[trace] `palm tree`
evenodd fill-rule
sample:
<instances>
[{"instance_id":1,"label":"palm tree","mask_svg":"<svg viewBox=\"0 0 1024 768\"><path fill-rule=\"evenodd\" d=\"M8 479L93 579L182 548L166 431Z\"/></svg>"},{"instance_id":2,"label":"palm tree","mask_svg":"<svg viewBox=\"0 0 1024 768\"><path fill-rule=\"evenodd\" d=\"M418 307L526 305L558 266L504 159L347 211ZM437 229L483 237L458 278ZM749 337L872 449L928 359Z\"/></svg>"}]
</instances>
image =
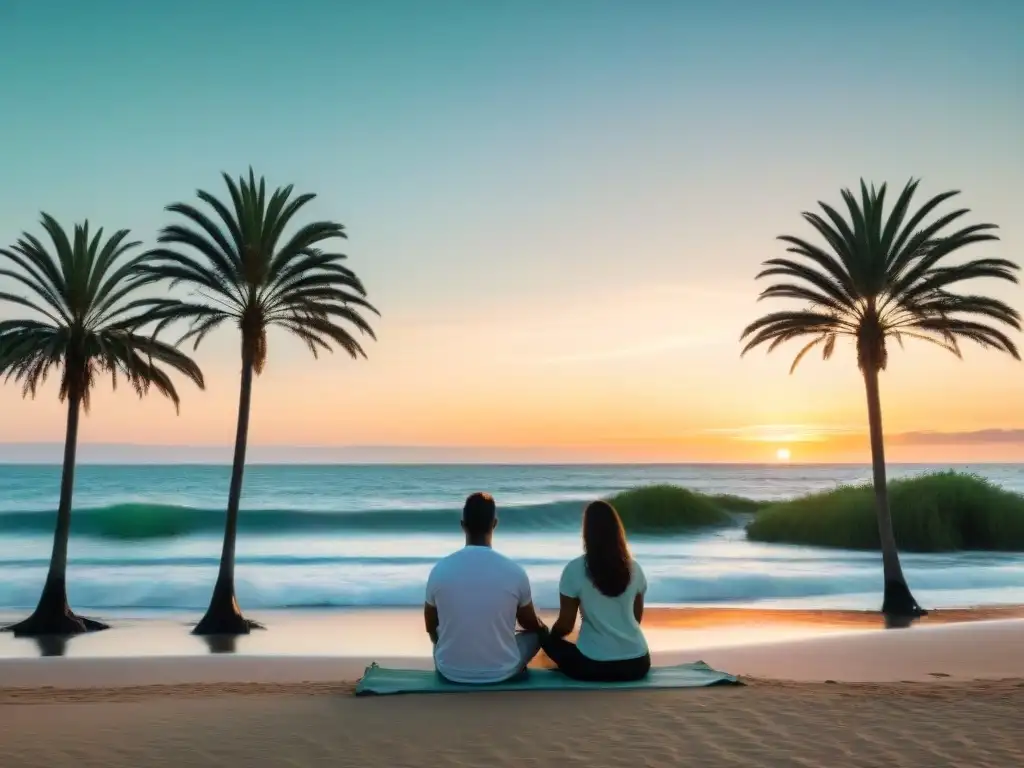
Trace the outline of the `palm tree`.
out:
<instances>
[{"instance_id":1,"label":"palm tree","mask_svg":"<svg viewBox=\"0 0 1024 768\"><path fill-rule=\"evenodd\" d=\"M26 620L7 628L18 635L65 635L106 628L102 623L77 616L67 603L66 574L78 430L81 411L89 411L90 394L98 376L110 374L115 389L120 376L141 396L153 388L179 406L179 393L161 365L179 372L203 389L203 373L189 357L151 335L137 333L141 321L125 300L143 284L136 269L147 260L145 255L121 259L140 243L127 241L129 230L120 230L104 242L102 228L90 236L88 222L75 226L72 240L52 217L44 213L41 221L53 245L52 252L31 234L25 233L12 247L0 250L7 267L0 267L0 277L9 278L28 291L26 296L0 291L0 300L37 314L37 318L0 320L0 374L21 384L24 396L34 396L53 368L61 371L59 399L67 404L67 423L59 504L49 571L35 612Z\"/></svg>"},{"instance_id":2,"label":"palm tree","mask_svg":"<svg viewBox=\"0 0 1024 768\"><path fill-rule=\"evenodd\" d=\"M318 246L330 240L346 238L343 225L329 221L316 221L299 227L286 241L284 231L303 207L316 197L312 193L292 197L292 186L279 188L267 198L264 178L256 179L251 168L247 179L223 175L231 198L228 206L202 189L196 195L213 211L213 217L191 205L177 202L166 209L185 218L186 223L165 226L158 239L162 246L150 252L152 259L139 268L150 279L163 279L192 289L187 299L167 298L137 302L160 326L184 319L190 325L179 343L190 339L196 348L209 333L227 321L237 326L241 334L241 378L236 435L223 545L218 576L208 610L194 630L196 634L244 634L260 625L243 617L235 596L234 572L236 535L244 469L253 379L266 365L268 350L267 330L274 325L298 337L314 355L339 347L355 359L366 354L344 323L373 338L374 332L359 310L377 311L365 300L366 292L357 275L344 265L345 254L322 251Z\"/></svg>"},{"instance_id":3,"label":"palm tree","mask_svg":"<svg viewBox=\"0 0 1024 768\"><path fill-rule=\"evenodd\" d=\"M993 278L1016 283L1018 265L1005 259L987 258L951 263L949 257L971 244L997 240L995 224L977 224L948 232L948 227L970 211L954 210L926 224L926 220L942 203L960 193L952 191L935 196L911 214L911 203L919 182L910 179L886 217L883 210L886 188L860 185L860 201L848 188L841 193L849 213L848 221L829 205L818 202L825 216L809 212L802 214L828 244L824 249L797 237L781 236L789 252L801 258L770 258L757 278L780 278L759 296L803 301L803 308L767 314L749 325L740 337L747 340L743 353L767 342L769 352L792 338L807 341L793 361L791 373L806 354L819 346L825 360L832 356L838 337L849 337L855 341L858 365L865 382L878 525L884 572L883 612L890 616L915 616L923 613L909 589L900 564L888 502L878 373L887 367L887 340L917 339L935 344L960 357L960 342L966 340L1007 353L1020 360L1016 345L998 326L1020 329L1020 314L1002 301L983 295L955 293L962 282L979 278Z\"/></svg>"}]
</instances>

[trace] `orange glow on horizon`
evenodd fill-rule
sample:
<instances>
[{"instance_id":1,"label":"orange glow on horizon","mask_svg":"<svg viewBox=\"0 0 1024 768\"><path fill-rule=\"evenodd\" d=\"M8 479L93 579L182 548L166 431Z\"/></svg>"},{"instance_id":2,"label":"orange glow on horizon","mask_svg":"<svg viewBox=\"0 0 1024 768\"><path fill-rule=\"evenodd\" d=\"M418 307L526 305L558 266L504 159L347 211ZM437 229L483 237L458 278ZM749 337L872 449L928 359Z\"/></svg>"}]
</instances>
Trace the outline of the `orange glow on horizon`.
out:
<instances>
[{"instance_id":1,"label":"orange glow on horizon","mask_svg":"<svg viewBox=\"0 0 1024 768\"><path fill-rule=\"evenodd\" d=\"M368 360L353 361L336 354L314 361L296 341L272 334L268 368L255 383L250 425L250 443L267 446L452 446L506 449L526 461L704 462L775 463L782 447L796 463L865 462L869 457L863 384L851 349L838 349L833 361L808 360L791 376L788 354L738 356L735 331L755 312L755 299L745 281L742 285L660 285L611 295L601 302L572 298L544 305L512 301L424 324L417 317L387 316ZM912 345L894 354L882 380L883 416L890 462L1024 461L1024 435L958 439L957 434L1024 425L1024 372L1008 357L969 349L961 362L941 350ZM81 442L213 446L229 444L235 432L238 380L234 334L218 334L196 355L208 382L202 393L181 383L182 413L154 394L141 401L123 387L112 393L106 380L97 385L90 414L81 421ZM63 441L66 414L56 395L54 377L33 400L23 400L17 385L0 386L3 442ZM949 431L949 438L901 438L906 432Z\"/></svg>"}]
</instances>

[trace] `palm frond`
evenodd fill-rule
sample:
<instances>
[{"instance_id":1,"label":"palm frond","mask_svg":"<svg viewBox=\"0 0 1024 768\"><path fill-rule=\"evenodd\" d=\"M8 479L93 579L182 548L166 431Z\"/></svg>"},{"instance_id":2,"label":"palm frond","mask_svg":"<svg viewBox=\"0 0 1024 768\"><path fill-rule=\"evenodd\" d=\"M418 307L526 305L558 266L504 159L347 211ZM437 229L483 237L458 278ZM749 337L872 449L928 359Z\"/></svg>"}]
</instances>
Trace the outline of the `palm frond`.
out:
<instances>
[{"instance_id":1,"label":"palm frond","mask_svg":"<svg viewBox=\"0 0 1024 768\"><path fill-rule=\"evenodd\" d=\"M351 332L373 336L373 330L362 313L377 311L366 299L365 287L353 271L343 264L345 255L321 250L324 243L346 237L343 225L322 220L295 226L298 215L316 196L311 194L294 195L292 186L280 187L269 193L265 180L250 168L247 178L222 174L228 192L225 202L201 189L196 195L210 213L187 203L176 203L166 208L184 221L166 226L159 235L160 247L149 252L147 261L137 268L141 280L163 280L188 292L182 299L145 300L131 305L131 312L120 320L124 328L152 322L159 331L175 322L186 326L178 343L189 341L197 347L209 333L230 319L242 332L241 348L258 374L262 370L267 354L267 330L276 326L298 337L314 354L338 347L354 356L366 356Z\"/></svg>"},{"instance_id":2,"label":"palm frond","mask_svg":"<svg viewBox=\"0 0 1024 768\"><path fill-rule=\"evenodd\" d=\"M793 373L805 355L819 345L826 343L824 355L825 359L831 354L831 346L834 346L835 334L822 334L808 343L800 350L791 364L790 373Z\"/></svg>"},{"instance_id":3,"label":"palm frond","mask_svg":"<svg viewBox=\"0 0 1024 768\"><path fill-rule=\"evenodd\" d=\"M5 258L16 266L18 270L4 269L2 274L15 280L44 301L60 319L54 322L70 321L71 311L67 304L65 297L66 292L62 276L57 270L42 245L34 238L25 236L9 249L0 249L0 257Z\"/></svg>"},{"instance_id":4,"label":"palm frond","mask_svg":"<svg viewBox=\"0 0 1024 768\"><path fill-rule=\"evenodd\" d=\"M998 240L995 224L982 223L949 230L970 212L965 207L929 219L943 203L960 193L948 192L933 196L915 211L912 206L919 182L912 178L903 188L887 215L884 209L888 185L869 185L862 180L857 193L845 188L841 193L846 216L827 203L818 202L825 216L804 212L803 217L827 243L824 248L788 234L780 237L795 258L769 258L757 278L778 280L762 291L759 299L784 299L800 302L802 309L768 314L746 327L740 339L746 341L742 354L757 346L766 345L769 352L789 340L811 337L799 351L791 369L820 344L830 358L837 336L846 335L856 338L859 364L883 368L887 357L885 339L917 339L934 343L959 356L961 340L967 340L1017 356L1017 346L1001 328L1021 330L1021 315L1006 303L983 295L954 293L964 282L985 278L1017 283L1019 264L1002 258L982 258L954 264L949 261L969 246Z\"/></svg>"},{"instance_id":5,"label":"palm frond","mask_svg":"<svg viewBox=\"0 0 1024 768\"><path fill-rule=\"evenodd\" d=\"M135 335L134 328L120 321L123 315L130 311L132 294L146 282L139 271L145 257L130 254L140 243L128 241L129 230L120 230L105 239L102 228L91 233L88 222L76 225L70 237L54 218L44 213L41 220L52 244L52 249L26 232L13 247L0 250L1 275L12 278L29 296L2 291L0 301L25 309L41 318L20 318L0 322L0 377L21 383L23 395L34 396L53 370L60 370L60 399L74 398L87 410L98 373L109 372L116 387L118 376L125 378L140 395L155 387L178 407L180 398L165 368L176 371L203 388L201 369L189 358L151 334Z\"/></svg>"}]
</instances>

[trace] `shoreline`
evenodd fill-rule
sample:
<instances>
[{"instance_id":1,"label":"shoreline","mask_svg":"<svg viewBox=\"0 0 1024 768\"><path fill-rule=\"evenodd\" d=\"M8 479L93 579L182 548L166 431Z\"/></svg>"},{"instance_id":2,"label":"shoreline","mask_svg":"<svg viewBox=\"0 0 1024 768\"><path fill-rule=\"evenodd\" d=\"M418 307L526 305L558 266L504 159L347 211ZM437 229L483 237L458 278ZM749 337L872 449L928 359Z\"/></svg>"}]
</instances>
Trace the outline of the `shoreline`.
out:
<instances>
[{"instance_id":1,"label":"shoreline","mask_svg":"<svg viewBox=\"0 0 1024 768\"><path fill-rule=\"evenodd\" d=\"M0 664L9 660L45 657L100 658L131 658L196 657L214 655L357 658L376 654L396 658L429 658L431 649L423 629L421 609L380 606L375 607L254 611L248 614L267 628L237 637L200 637L190 634L197 618L192 613L162 612L111 614L85 611L81 614L111 624L107 630L66 637L19 638L0 631ZM893 628L879 612L868 611L740 606L674 606L654 605L645 610L644 629L652 653L684 651L696 648L719 648L799 640L842 634L885 631ZM1024 605L1013 604L935 610L904 627L914 631L942 625L1024 618ZM27 613L0 612L0 626L9 625ZM540 608L539 615L550 624L556 617L555 611Z\"/></svg>"},{"instance_id":2,"label":"shoreline","mask_svg":"<svg viewBox=\"0 0 1024 768\"><path fill-rule=\"evenodd\" d=\"M344 614L274 615L268 629L239 638L198 638L188 633L188 623L142 619L129 620L109 630L68 638L22 639L0 634L0 701L12 690L41 690L50 698L62 690L101 690L160 686L352 684L370 663L409 668L431 669L429 643L419 624L423 620L417 611L387 609ZM1024 679L1024 655L1015 651L1024 643L1024 606L936 611L907 629L885 629L880 614L843 611L651 608L644 622L655 665L669 665L701 660L730 673L757 680L875 682L1000 679ZM550 665L543 655L531 666L543 668Z\"/></svg>"}]
</instances>

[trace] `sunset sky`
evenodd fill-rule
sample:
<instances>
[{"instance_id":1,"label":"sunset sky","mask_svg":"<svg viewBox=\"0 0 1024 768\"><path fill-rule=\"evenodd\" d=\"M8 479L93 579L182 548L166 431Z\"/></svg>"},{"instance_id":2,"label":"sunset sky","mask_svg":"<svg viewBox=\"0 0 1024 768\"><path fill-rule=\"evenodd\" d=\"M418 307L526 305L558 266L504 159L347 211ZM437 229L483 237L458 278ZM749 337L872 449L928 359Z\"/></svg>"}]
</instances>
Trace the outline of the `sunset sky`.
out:
<instances>
[{"instance_id":1,"label":"sunset sky","mask_svg":"<svg viewBox=\"0 0 1024 768\"><path fill-rule=\"evenodd\" d=\"M1024 261L1024 2L805 2L563 2L181 0L174 2L15 0L0 4L0 242L11 243L46 210L68 225L83 218L152 243L170 201L191 200L199 186L222 196L221 170L241 174L250 164L269 181L319 193L311 213L343 222L350 232L346 250L382 315L364 362L337 355L314 361L299 341L272 334L268 369L256 384L250 440L261 446L422 446L499 460L775 461L786 448L792 461L859 461L867 458L864 393L851 347L841 348L829 363L811 357L790 377L793 348L739 358L739 334L768 304L756 304L758 264L783 252L776 234L811 235L798 214L864 178L901 187L910 176L922 177L921 197L955 187L976 220L1001 224L1003 242L974 252ZM962 361L931 347L892 348L882 391L890 458L897 461L1024 461L1024 365L971 346ZM165 401L101 387L80 435L85 443L221 446L233 439L238 383L238 337L227 327L207 340L197 356L209 383L204 394L182 383L182 414ZM51 386L30 402L11 383L0 388L0 443L60 442L66 418ZM1024 310L1021 289L978 285Z\"/></svg>"}]
</instances>

